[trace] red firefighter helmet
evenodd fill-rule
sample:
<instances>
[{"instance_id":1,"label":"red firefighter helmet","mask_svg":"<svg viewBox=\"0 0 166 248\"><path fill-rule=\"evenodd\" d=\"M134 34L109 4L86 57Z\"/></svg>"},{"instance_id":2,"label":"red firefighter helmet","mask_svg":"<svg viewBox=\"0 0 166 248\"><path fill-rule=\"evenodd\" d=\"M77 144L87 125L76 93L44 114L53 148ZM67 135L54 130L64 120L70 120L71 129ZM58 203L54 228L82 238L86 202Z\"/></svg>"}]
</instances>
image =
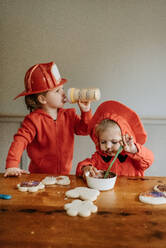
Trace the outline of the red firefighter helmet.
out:
<instances>
[{"instance_id":1,"label":"red firefighter helmet","mask_svg":"<svg viewBox=\"0 0 166 248\"><path fill-rule=\"evenodd\" d=\"M65 83L66 83L67 80L63 78L61 78L59 71L55 63L54 62L50 62L50 63L37 64L33 66L26 72L24 80L25 88L25 90L13 99L19 98L17 97L24 96L34 94L50 90L59 86Z\"/></svg>"}]
</instances>

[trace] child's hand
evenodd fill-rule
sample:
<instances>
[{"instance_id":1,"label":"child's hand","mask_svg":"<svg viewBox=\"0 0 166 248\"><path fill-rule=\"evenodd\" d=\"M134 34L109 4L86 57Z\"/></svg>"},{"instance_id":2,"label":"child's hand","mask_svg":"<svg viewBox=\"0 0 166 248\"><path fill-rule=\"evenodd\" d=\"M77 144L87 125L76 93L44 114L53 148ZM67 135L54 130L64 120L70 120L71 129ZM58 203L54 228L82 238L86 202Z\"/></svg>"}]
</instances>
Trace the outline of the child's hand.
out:
<instances>
[{"instance_id":1,"label":"child's hand","mask_svg":"<svg viewBox=\"0 0 166 248\"><path fill-rule=\"evenodd\" d=\"M83 172L83 177L85 180L87 172L89 173L89 176L94 177L96 177L100 175L100 169L99 171L96 167L89 165L90 166L86 166L82 168Z\"/></svg>"},{"instance_id":2,"label":"child's hand","mask_svg":"<svg viewBox=\"0 0 166 248\"><path fill-rule=\"evenodd\" d=\"M29 172L21 169L19 168L7 168L5 173L4 176L4 177L13 176L21 176L23 174L29 174Z\"/></svg>"},{"instance_id":3,"label":"child's hand","mask_svg":"<svg viewBox=\"0 0 166 248\"><path fill-rule=\"evenodd\" d=\"M121 144L123 147L124 151L135 154L138 150L137 149L136 145L134 143L133 137L128 135L129 134L125 134L122 138L122 140Z\"/></svg>"},{"instance_id":4,"label":"child's hand","mask_svg":"<svg viewBox=\"0 0 166 248\"><path fill-rule=\"evenodd\" d=\"M78 104L78 105L81 111L84 112L88 112L90 110L90 106L91 102L89 101L85 102L81 102L79 99Z\"/></svg>"}]
</instances>

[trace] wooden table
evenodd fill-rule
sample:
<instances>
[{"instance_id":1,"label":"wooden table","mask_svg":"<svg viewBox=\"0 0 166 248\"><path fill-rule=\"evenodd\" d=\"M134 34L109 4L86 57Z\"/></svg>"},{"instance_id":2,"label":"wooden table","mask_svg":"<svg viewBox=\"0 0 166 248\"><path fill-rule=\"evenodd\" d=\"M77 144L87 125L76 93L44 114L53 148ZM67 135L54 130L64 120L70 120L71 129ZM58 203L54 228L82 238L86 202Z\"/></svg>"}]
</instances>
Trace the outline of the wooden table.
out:
<instances>
[{"instance_id":1,"label":"wooden table","mask_svg":"<svg viewBox=\"0 0 166 248\"><path fill-rule=\"evenodd\" d=\"M86 218L80 217L73 217L67 216L64 210L64 204L73 200L65 198L65 191L78 186L86 186L83 180L74 176L70 176L71 182L70 186L49 186L42 190L35 193L19 192L16 187L17 183L29 180L42 180L47 175L39 174L24 175L18 178L13 177L5 179L0 173L0 193L13 195L11 200L4 200L0 199L0 248L9 247L35 248L40 247L49 248L53 247L60 248L76 247L87 248L93 247L94 248L149 248L166 248L166 205L150 205L139 202L138 197L139 193L152 189L155 184L166 183L166 177L147 177L141 178L119 177L113 190L102 192L98 198L94 203L98 206L98 212Z\"/></svg>"}]
</instances>

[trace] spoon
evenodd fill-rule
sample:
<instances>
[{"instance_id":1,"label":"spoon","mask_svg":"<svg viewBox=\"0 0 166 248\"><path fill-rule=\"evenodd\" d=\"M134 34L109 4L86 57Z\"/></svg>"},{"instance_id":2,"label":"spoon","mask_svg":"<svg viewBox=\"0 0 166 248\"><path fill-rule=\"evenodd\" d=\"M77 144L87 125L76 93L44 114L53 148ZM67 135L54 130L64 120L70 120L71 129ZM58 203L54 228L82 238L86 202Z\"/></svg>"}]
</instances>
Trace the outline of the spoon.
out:
<instances>
[{"instance_id":1,"label":"spoon","mask_svg":"<svg viewBox=\"0 0 166 248\"><path fill-rule=\"evenodd\" d=\"M104 178L107 178L111 169L112 166L119 154L123 149L122 146L120 146L113 160L107 170L104 176Z\"/></svg>"}]
</instances>

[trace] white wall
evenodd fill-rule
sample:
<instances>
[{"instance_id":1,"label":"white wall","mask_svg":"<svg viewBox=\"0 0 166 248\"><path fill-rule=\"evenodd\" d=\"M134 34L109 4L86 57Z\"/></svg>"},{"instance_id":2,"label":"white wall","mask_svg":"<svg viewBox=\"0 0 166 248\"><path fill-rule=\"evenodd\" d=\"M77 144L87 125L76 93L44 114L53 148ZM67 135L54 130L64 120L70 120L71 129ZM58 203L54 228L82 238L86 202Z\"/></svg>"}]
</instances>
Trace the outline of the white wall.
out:
<instances>
[{"instance_id":1,"label":"white wall","mask_svg":"<svg viewBox=\"0 0 166 248\"><path fill-rule=\"evenodd\" d=\"M100 87L102 94L102 100L92 104L93 113L100 103L105 100L112 99L120 101L132 108L143 118L166 119L165 101L166 83L166 34L165 30L166 24L166 0L34 0L0 0L0 21L1 25L0 46L0 61L0 115L25 115L27 112L22 98L15 101L11 100L24 89L23 79L26 71L29 67L37 63L55 61L59 68L61 75L68 79L68 84L64 87ZM76 140L76 146L82 158L87 151L89 143L89 138L78 137ZM162 161L164 161L165 144L161 143L161 139L157 140L156 137L152 140L158 143L158 149L155 144L152 148L157 155L163 156ZM155 130L149 127L148 135L150 136L157 132L159 126L155 126ZM160 170L166 171L166 170L160 162ZM162 132L165 133L166 126L162 126Z\"/></svg>"}]
</instances>

